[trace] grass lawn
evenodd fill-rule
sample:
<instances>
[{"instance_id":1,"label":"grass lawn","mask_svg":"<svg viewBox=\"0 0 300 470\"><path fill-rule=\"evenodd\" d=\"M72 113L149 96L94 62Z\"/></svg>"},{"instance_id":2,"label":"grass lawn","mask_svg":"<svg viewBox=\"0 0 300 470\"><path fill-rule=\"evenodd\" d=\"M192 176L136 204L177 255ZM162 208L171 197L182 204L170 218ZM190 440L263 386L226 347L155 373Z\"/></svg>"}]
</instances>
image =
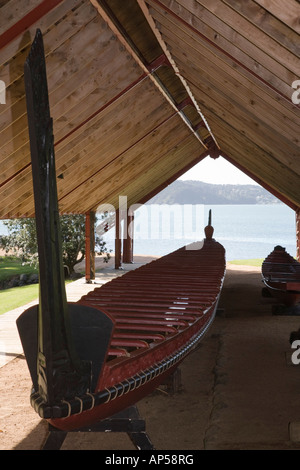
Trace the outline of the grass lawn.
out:
<instances>
[{"instance_id":1,"label":"grass lawn","mask_svg":"<svg viewBox=\"0 0 300 470\"><path fill-rule=\"evenodd\" d=\"M0 315L16 308L23 306L39 297L39 284L31 284L22 286L4 289L0 289ZM0 256L0 282L4 280L9 279L16 275L37 273L38 270L29 265L23 265L17 258L10 256ZM71 280L67 280L66 283L72 282Z\"/></svg>"},{"instance_id":2,"label":"grass lawn","mask_svg":"<svg viewBox=\"0 0 300 470\"><path fill-rule=\"evenodd\" d=\"M37 283L20 287L9 288L0 290L0 314L4 313L26 304L39 297L39 287ZM37 273L38 270L29 265L22 265L22 262L17 258L13 256L0 256L0 282L8 280L17 275Z\"/></svg>"},{"instance_id":3,"label":"grass lawn","mask_svg":"<svg viewBox=\"0 0 300 470\"><path fill-rule=\"evenodd\" d=\"M254 266L261 267L263 260L263 259L245 259L241 260L233 260L229 261L230 264L241 265L250 266Z\"/></svg>"},{"instance_id":4,"label":"grass lawn","mask_svg":"<svg viewBox=\"0 0 300 470\"><path fill-rule=\"evenodd\" d=\"M23 306L32 301L39 298L39 284L32 284L23 286L0 290L0 315L4 313L19 307ZM66 283L67 284L73 281L67 280Z\"/></svg>"},{"instance_id":5,"label":"grass lawn","mask_svg":"<svg viewBox=\"0 0 300 470\"><path fill-rule=\"evenodd\" d=\"M11 256L1 256L0 259L0 281L11 278L15 275L37 273L38 271L31 266L26 264L27 265L22 265L21 261L15 257Z\"/></svg>"},{"instance_id":6,"label":"grass lawn","mask_svg":"<svg viewBox=\"0 0 300 470\"><path fill-rule=\"evenodd\" d=\"M39 284L32 284L30 285L25 285L25 286L6 289L0 290L0 315L6 312L27 304L28 303L38 298L39 294Z\"/></svg>"}]
</instances>

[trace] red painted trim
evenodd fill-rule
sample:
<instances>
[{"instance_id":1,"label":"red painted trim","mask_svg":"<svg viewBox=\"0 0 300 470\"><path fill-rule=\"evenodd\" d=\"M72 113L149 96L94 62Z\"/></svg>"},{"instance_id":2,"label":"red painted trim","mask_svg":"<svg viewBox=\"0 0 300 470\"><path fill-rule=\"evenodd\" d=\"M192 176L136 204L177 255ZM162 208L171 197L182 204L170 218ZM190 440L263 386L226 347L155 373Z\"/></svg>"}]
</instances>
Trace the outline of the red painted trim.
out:
<instances>
[{"instance_id":1,"label":"red painted trim","mask_svg":"<svg viewBox=\"0 0 300 470\"><path fill-rule=\"evenodd\" d=\"M222 53L261 82L267 86L290 103L291 102L291 98L285 95L257 74L251 69L245 65L240 61L226 51L213 41L207 37L197 29L188 23L169 8L164 5L158 0L152 0L152 2L159 6L163 10L172 16L178 21L182 23L186 28L192 30L193 32Z\"/></svg>"},{"instance_id":2,"label":"red painted trim","mask_svg":"<svg viewBox=\"0 0 300 470\"><path fill-rule=\"evenodd\" d=\"M155 72L158 69L163 66L167 66L171 67L171 65L166 55L165 54L161 54L160 56L149 64L146 65L148 71L151 73Z\"/></svg>"},{"instance_id":3,"label":"red painted trim","mask_svg":"<svg viewBox=\"0 0 300 470\"><path fill-rule=\"evenodd\" d=\"M45 15L59 4L65 0L43 0L40 4L31 11L15 24L6 31L0 35L0 50L6 46L13 40L22 34Z\"/></svg>"},{"instance_id":4,"label":"red painted trim","mask_svg":"<svg viewBox=\"0 0 300 470\"><path fill-rule=\"evenodd\" d=\"M24 167L19 170L14 174L11 176L6 180L1 183L0 184L0 188L2 187L16 177L20 174L25 170L31 166L31 161L24 166Z\"/></svg>"}]
</instances>

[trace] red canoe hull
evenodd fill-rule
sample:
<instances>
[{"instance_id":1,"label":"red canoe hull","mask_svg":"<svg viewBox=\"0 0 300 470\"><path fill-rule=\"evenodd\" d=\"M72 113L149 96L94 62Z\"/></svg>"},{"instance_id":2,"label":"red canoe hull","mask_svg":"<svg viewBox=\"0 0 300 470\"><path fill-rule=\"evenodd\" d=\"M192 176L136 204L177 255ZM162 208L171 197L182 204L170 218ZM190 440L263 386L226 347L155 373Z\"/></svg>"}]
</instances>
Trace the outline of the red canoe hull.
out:
<instances>
[{"instance_id":1,"label":"red canoe hull","mask_svg":"<svg viewBox=\"0 0 300 470\"><path fill-rule=\"evenodd\" d=\"M214 240L206 240L201 249L181 249L133 271L127 273L100 287L81 299L75 305L98 312L110 318L113 324L113 329L103 364L94 390L80 397L74 397L63 400L56 406L48 407L36 391L31 394L31 403L37 413L57 428L65 431L78 429L89 426L115 414L134 404L153 391L175 370L185 357L195 349L212 323L215 315L224 278L226 266L224 247Z\"/></svg>"},{"instance_id":2,"label":"red canoe hull","mask_svg":"<svg viewBox=\"0 0 300 470\"><path fill-rule=\"evenodd\" d=\"M283 247L276 247L275 248L264 261L262 265L262 274L263 280L269 292L279 303L283 304L287 307L291 307L297 305L300 301L300 263L287 253Z\"/></svg>"}]
</instances>

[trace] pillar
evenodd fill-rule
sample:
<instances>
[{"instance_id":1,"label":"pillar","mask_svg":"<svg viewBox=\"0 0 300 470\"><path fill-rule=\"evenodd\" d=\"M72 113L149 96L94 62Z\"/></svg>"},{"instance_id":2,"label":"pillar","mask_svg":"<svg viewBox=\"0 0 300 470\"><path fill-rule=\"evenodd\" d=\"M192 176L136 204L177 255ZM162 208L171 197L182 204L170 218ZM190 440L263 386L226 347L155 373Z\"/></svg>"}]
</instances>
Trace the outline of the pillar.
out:
<instances>
[{"instance_id":1,"label":"pillar","mask_svg":"<svg viewBox=\"0 0 300 470\"><path fill-rule=\"evenodd\" d=\"M120 209L116 209L115 233L115 269L121 269L122 265L122 244L121 223L121 213Z\"/></svg>"},{"instance_id":2,"label":"pillar","mask_svg":"<svg viewBox=\"0 0 300 470\"><path fill-rule=\"evenodd\" d=\"M93 279L95 279L95 213L91 211L91 212L86 213L85 226L85 245L86 259L85 270L86 282L89 283Z\"/></svg>"},{"instance_id":3,"label":"pillar","mask_svg":"<svg viewBox=\"0 0 300 470\"><path fill-rule=\"evenodd\" d=\"M300 263L300 206L296 211L296 253L297 259Z\"/></svg>"},{"instance_id":4,"label":"pillar","mask_svg":"<svg viewBox=\"0 0 300 470\"><path fill-rule=\"evenodd\" d=\"M123 262L126 263L133 263L133 249L134 227L134 214L130 212L132 211L129 209L127 211L127 222L125 225L127 228L127 232L124 236L123 245Z\"/></svg>"}]
</instances>

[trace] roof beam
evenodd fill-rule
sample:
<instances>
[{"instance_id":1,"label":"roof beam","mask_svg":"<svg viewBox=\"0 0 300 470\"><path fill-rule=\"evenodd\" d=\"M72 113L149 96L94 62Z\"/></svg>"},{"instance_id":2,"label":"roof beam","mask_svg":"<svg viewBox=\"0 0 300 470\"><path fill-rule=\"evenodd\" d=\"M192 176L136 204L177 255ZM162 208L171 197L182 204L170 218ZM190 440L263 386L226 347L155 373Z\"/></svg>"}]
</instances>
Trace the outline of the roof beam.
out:
<instances>
[{"instance_id":1,"label":"roof beam","mask_svg":"<svg viewBox=\"0 0 300 470\"><path fill-rule=\"evenodd\" d=\"M155 85L160 91L165 98L189 128L191 132L205 149L207 147L191 124L171 98L168 92L159 80L157 80L151 72L141 56L141 55L126 33L124 33L124 29L120 26L118 21L104 0L90 0L91 4L95 7L101 16L107 23L110 28L136 61L144 72L149 75L149 76ZM194 105L198 111L197 103L194 100ZM201 115L201 119L205 120L204 116ZM169 59L167 53L166 55Z\"/></svg>"},{"instance_id":2,"label":"roof beam","mask_svg":"<svg viewBox=\"0 0 300 470\"><path fill-rule=\"evenodd\" d=\"M202 121L205 125L206 128L212 137L212 138L218 147L218 143L210 128L208 123L205 117L199 108L198 104L194 98L188 85L184 78L180 72L169 51L159 32L156 27L155 23L152 18L144 1L145 0L137 0L138 3L142 11L158 41L160 45L172 66L176 75L178 76L187 92L193 105L200 116Z\"/></svg>"}]
</instances>

